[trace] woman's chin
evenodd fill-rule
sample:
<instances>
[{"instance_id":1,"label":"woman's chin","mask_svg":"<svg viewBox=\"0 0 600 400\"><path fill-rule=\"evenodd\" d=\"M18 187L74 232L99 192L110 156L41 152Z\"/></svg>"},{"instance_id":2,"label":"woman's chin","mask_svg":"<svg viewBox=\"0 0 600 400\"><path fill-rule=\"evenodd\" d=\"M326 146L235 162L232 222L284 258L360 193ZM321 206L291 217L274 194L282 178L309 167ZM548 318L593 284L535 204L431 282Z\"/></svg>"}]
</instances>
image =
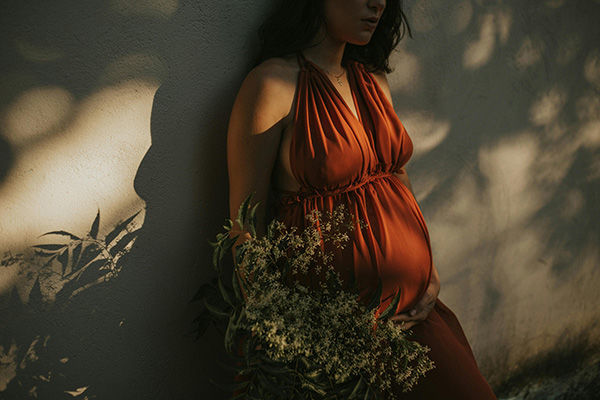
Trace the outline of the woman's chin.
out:
<instances>
[{"instance_id":1,"label":"woman's chin","mask_svg":"<svg viewBox=\"0 0 600 400\"><path fill-rule=\"evenodd\" d=\"M365 31L351 39L352 40L348 40L348 42L354 45L361 46L367 45L370 41L372 37L372 32Z\"/></svg>"}]
</instances>

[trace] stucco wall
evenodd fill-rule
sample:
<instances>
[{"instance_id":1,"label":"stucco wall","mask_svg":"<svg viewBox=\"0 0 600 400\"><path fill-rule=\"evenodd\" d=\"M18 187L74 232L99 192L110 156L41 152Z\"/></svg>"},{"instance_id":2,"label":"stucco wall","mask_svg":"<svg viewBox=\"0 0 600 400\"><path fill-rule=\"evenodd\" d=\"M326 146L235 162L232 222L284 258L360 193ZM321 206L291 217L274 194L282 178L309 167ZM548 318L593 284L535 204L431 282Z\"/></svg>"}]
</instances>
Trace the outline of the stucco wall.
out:
<instances>
[{"instance_id":1,"label":"stucco wall","mask_svg":"<svg viewBox=\"0 0 600 400\"><path fill-rule=\"evenodd\" d=\"M214 361L223 356L219 334L211 329L199 343L187 334L198 307L188 303L199 284L211 277L209 240L213 240L227 215L226 127L233 99L257 49L255 33L270 2L244 1L113 0L104 2L2 2L0 8L2 73L0 77L0 250L4 256L0 271L0 395L57 398L67 391L98 398L225 398L208 384L208 376L221 381L229 377ZM405 1L414 39L404 39L390 62L396 68L388 77L395 107L416 148L406 168L429 228L435 262L442 280L440 297L459 316L483 373L496 389L521 367L558 354L584 354L599 341L599 255L600 95L599 1L419 1ZM97 281L102 272L74 282L70 247L68 261L47 264L32 252L32 245L64 241L65 237L39 236L47 231L66 230L80 237L93 230L98 210L96 239L104 238L118 222L141 210L127 228L137 238L117 256L115 276L105 282ZM73 297L56 296L65 286Z\"/></svg>"}]
</instances>

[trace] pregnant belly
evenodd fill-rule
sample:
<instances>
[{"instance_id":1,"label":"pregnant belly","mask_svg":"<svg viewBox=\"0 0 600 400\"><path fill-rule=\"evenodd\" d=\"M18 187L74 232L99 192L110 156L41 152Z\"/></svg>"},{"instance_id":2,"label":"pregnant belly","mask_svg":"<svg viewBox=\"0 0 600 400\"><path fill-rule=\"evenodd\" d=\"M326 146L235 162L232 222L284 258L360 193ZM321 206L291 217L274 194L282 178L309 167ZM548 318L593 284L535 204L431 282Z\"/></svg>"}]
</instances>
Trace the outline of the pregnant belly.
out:
<instances>
[{"instance_id":1,"label":"pregnant belly","mask_svg":"<svg viewBox=\"0 0 600 400\"><path fill-rule=\"evenodd\" d=\"M425 291L429 283L432 265L429 236L422 214L416 201L408 189L397 176L393 175L381 179L374 180L355 189L330 196L317 197L280 210L279 218L289 226L304 226L304 215L313 208L322 211L331 211L340 204L344 204L354 216L365 222L367 226L360 229L356 227L342 251L335 251L334 266L345 282L353 272L359 289L359 299L370 299L377 287L379 277L382 281L381 312L392 300L399 288L402 294L396 312L403 312L416 304Z\"/></svg>"},{"instance_id":2,"label":"pregnant belly","mask_svg":"<svg viewBox=\"0 0 600 400\"><path fill-rule=\"evenodd\" d=\"M432 267L430 243L426 225L418 205L411 193L395 176L394 178L378 181L365 191L364 209L359 211L370 226L362 229L357 239L355 252L363 254L357 258L364 261L355 265L355 271L366 268L365 260L371 265L370 275L376 275L372 284L377 285L377 277L381 278L383 286L382 293L382 312L392 300L398 289L402 292L396 312L403 312L415 305L428 287Z\"/></svg>"}]
</instances>

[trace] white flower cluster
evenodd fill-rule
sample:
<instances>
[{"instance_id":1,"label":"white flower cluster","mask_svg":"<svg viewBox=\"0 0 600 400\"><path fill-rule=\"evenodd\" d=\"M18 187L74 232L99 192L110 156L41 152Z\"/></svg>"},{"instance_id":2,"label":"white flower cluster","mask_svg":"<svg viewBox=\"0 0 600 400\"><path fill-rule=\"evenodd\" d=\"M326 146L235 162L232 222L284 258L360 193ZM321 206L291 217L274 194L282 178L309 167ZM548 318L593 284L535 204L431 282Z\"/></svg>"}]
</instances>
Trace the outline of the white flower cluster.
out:
<instances>
[{"instance_id":1,"label":"white flower cluster","mask_svg":"<svg viewBox=\"0 0 600 400\"><path fill-rule=\"evenodd\" d=\"M346 222L345 206L341 205L325 220L320 221L321 213L316 210L307 216L311 223L299 236L294 228L288 231L283 223L274 220L269 226L267 235L262 238L255 238L244 243L247 269L244 270L248 290L242 327L253 334L262 344L263 350L270 359L291 364L302 357L320 368L336 382L342 382L359 375L363 376L378 392L385 394L385 398L394 399L394 388L400 388L404 391L410 390L420 377L435 366L425 354L430 349L406 338L407 331L402 331L391 321L382 322L377 320L374 308L369 311L358 299L358 295L342 289L342 283L338 274L330 263L333 257L321 250L324 243L329 242L340 248L350 237L339 228L344 227L353 229L353 222ZM310 288L285 278L292 272L304 274L318 274L322 269L325 273L326 279L319 283L319 288Z\"/></svg>"}]
</instances>

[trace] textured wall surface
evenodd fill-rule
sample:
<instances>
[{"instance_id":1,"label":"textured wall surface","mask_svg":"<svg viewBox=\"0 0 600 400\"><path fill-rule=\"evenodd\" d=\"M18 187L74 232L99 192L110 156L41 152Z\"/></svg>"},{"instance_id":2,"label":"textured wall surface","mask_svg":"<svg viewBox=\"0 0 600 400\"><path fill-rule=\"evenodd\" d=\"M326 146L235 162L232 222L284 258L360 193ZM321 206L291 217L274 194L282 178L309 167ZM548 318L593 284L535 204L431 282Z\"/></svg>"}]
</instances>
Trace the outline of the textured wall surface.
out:
<instances>
[{"instance_id":1,"label":"textured wall surface","mask_svg":"<svg viewBox=\"0 0 600 400\"><path fill-rule=\"evenodd\" d=\"M223 357L221 337L213 328L197 343L188 333L198 308L189 302L200 283L211 278L210 245L228 213L226 130L233 99L257 49L256 30L268 9L269 1L118 0L69 2L36 0L25 4L5 0L0 6L0 253L0 397L53 399L62 397L176 399L225 398L207 379L225 380L229 375L214 362ZM440 296L459 316L483 373L496 388L535 366L550 370L568 358L576 363L600 343L599 269L600 111L600 2L596 0L476 1L405 0L413 37L404 39L390 60L395 71L388 75L395 108L416 146L407 170L430 231L434 259L442 280Z\"/></svg>"}]
</instances>

